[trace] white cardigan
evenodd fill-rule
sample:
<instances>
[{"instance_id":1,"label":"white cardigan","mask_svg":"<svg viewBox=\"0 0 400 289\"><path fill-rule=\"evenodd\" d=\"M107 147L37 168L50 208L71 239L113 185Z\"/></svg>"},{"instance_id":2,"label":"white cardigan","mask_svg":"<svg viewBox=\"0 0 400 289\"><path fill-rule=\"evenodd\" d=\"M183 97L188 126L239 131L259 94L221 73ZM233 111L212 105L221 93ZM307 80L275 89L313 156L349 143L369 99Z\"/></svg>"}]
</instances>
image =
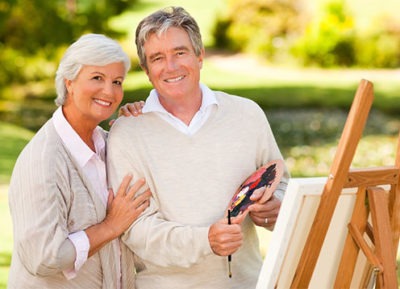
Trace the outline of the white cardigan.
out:
<instances>
[{"instance_id":1,"label":"white cardigan","mask_svg":"<svg viewBox=\"0 0 400 289\"><path fill-rule=\"evenodd\" d=\"M119 251L109 243L98 252L87 260L74 279L66 280L62 272L66 268L71 268L75 258L75 250L67 234L82 230L103 220L106 213L106 209L99 197L93 190L63 144L54 127L52 120L49 120L37 133L20 154L15 165L9 189L9 203L13 223L14 247L9 278L8 288L63 288L84 288L103 289L116 288L117 274L115 265L119 260ZM134 288L133 255L126 247L122 245L122 289Z\"/></svg>"}]
</instances>

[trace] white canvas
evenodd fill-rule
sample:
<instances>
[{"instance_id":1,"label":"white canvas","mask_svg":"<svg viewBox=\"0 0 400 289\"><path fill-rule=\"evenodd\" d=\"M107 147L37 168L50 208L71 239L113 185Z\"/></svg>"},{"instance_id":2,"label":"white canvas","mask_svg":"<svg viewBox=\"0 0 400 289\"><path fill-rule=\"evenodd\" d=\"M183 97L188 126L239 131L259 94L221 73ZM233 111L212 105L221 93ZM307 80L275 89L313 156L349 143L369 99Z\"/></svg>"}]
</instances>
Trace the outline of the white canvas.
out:
<instances>
[{"instance_id":1,"label":"white canvas","mask_svg":"<svg viewBox=\"0 0 400 289\"><path fill-rule=\"evenodd\" d=\"M275 227L259 277L256 289L289 288L293 279L294 274L310 229L317 210L320 198L327 178L295 178L290 180L290 182L284 199L281 207L281 211ZM356 196L356 189L345 189L342 193L339 199L318 260L310 284L309 288L333 288L337 270L347 233L347 225L351 218ZM365 266L360 266L359 272L355 274L354 282L359 282Z\"/></svg>"}]
</instances>

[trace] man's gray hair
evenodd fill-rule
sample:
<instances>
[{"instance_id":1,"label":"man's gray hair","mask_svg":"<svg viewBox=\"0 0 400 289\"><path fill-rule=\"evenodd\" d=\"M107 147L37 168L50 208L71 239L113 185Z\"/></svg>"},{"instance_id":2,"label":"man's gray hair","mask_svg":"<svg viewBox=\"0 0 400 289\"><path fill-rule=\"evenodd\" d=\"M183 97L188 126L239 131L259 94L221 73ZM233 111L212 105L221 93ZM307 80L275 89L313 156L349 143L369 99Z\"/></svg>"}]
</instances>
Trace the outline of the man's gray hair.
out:
<instances>
[{"instance_id":1,"label":"man's gray hair","mask_svg":"<svg viewBox=\"0 0 400 289\"><path fill-rule=\"evenodd\" d=\"M196 55L199 56L203 48L203 44L199 27L194 18L185 10L181 7L176 7L172 6L157 11L146 17L140 22L136 30L136 36L135 41L137 49L137 52L141 66L147 70L147 65L144 47L144 45L149 36L155 33L159 35L166 32L171 27L181 28L187 32Z\"/></svg>"},{"instance_id":2,"label":"man's gray hair","mask_svg":"<svg viewBox=\"0 0 400 289\"><path fill-rule=\"evenodd\" d=\"M75 42L69 46L60 62L56 73L55 84L57 95L55 102L57 106L63 105L67 96L67 92L65 84L65 80L74 80L78 75L83 66L104 66L110 64L119 62L123 63L125 70L125 77L131 66L130 58L123 50L118 42L102 34L87 34L82 36Z\"/></svg>"}]
</instances>

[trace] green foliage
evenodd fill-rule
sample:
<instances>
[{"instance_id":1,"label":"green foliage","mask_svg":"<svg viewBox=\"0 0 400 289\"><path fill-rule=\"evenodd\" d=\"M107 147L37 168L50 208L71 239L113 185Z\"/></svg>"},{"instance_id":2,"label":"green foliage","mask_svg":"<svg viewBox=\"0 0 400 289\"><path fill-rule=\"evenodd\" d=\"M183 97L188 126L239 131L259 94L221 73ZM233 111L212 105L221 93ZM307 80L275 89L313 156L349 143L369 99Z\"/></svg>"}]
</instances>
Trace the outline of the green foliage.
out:
<instances>
[{"instance_id":1,"label":"green foliage","mask_svg":"<svg viewBox=\"0 0 400 289\"><path fill-rule=\"evenodd\" d=\"M72 0L57 0L53 1L41 0L17 0L3 5L0 22L3 24L0 33L0 42L10 47L32 55L36 54L37 49L49 48L48 53L50 54L53 48L63 44L67 44L78 37L83 33L88 31L99 33L113 34L117 33L108 27L108 19L113 16L117 15L127 8L134 4L137 0L88 0L84 1Z\"/></svg>"},{"instance_id":2,"label":"green foliage","mask_svg":"<svg viewBox=\"0 0 400 289\"><path fill-rule=\"evenodd\" d=\"M263 55L268 58L272 57L289 42L292 37L301 31L302 23L300 8L300 2L295 0L283 0L279 1L267 0L230 0L227 14L217 17L213 32L216 47L221 48L244 52L254 52Z\"/></svg>"},{"instance_id":3,"label":"green foliage","mask_svg":"<svg viewBox=\"0 0 400 289\"><path fill-rule=\"evenodd\" d=\"M397 18L382 14L377 13L368 21L369 27L363 31L358 24L359 20L350 8L350 2L343 0L332 0L322 1L325 5L318 7L310 14L305 2L298 1L246 0L230 0L226 13L218 16L214 26L213 33L216 47L236 52L245 52L260 55L272 63L282 63L282 61L292 61L305 66L334 67L398 68L400 64L400 24ZM313 5L308 3L309 8Z\"/></svg>"},{"instance_id":4,"label":"green foliage","mask_svg":"<svg viewBox=\"0 0 400 289\"><path fill-rule=\"evenodd\" d=\"M309 23L303 36L293 48L294 54L303 60L305 65L316 65L324 67L341 66L350 66L355 64L355 50L354 46L355 38L355 34L354 19L350 13L346 8L343 0L329 2L325 8L320 17L314 20Z\"/></svg>"},{"instance_id":5,"label":"green foliage","mask_svg":"<svg viewBox=\"0 0 400 289\"><path fill-rule=\"evenodd\" d=\"M400 23L394 19L386 17L381 17L373 22L369 31L366 35L360 36L356 43L357 57L357 64L364 67L391 68L396 68L400 66Z\"/></svg>"},{"instance_id":6,"label":"green foliage","mask_svg":"<svg viewBox=\"0 0 400 289\"><path fill-rule=\"evenodd\" d=\"M103 33L116 38L122 32L117 32L109 27L108 20L112 17L117 15L137 2L137 0L56 0L52 1L42 0L14 0L12 1L1 1L0 6L0 47L2 51L0 62L6 64L0 67L0 87L9 84L46 78L50 73L54 74L54 69L48 70L47 62L57 62L60 49L67 45L84 33L88 32Z\"/></svg>"}]
</instances>

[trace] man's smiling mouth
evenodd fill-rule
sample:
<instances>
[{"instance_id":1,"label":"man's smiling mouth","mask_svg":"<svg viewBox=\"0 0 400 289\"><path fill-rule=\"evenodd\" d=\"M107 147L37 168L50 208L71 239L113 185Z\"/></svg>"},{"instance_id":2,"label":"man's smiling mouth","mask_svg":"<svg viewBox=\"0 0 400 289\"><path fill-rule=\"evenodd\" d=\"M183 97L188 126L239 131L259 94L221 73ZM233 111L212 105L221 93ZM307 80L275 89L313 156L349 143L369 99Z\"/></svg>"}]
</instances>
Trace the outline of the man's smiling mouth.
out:
<instances>
[{"instance_id":1,"label":"man's smiling mouth","mask_svg":"<svg viewBox=\"0 0 400 289\"><path fill-rule=\"evenodd\" d=\"M179 81L183 79L184 77L185 76L181 76L174 78L166 79L165 82L170 83L178 82Z\"/></svg>"}]
</instances>

